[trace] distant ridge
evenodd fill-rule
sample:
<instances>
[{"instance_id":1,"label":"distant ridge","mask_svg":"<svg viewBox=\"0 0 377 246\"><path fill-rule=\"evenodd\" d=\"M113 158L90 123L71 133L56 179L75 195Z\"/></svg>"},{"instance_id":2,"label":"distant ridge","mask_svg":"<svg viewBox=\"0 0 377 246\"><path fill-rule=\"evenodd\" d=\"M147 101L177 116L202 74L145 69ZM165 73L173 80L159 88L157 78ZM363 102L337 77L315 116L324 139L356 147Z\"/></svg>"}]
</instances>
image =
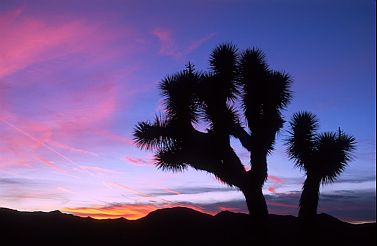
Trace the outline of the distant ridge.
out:
<instances>
[{"instance_id":1,"label":"distant ridge","mask_svg":"<svg viewBox=\"0 0 377 246\"><path fill-rule=\"evenodd\" d=\"M22 212L5 208L0 208L0 219L1 241L1 245L245 245L249 243L259 243L258 241L263 240L263 245L306 245L310 237L310 245L376 245L376 224L372 223L357 225L346 223L326 214L319 214L317 224L308 231L304 231L298 219L293 216L270 215L270 226L264 235L256 235L256 229L247 214L223 211L214 216L184 207L176 207L157 210L138 220L116 219L99 220L79 217L58 211L44 212Z\"/></svg>"}]
</instances>

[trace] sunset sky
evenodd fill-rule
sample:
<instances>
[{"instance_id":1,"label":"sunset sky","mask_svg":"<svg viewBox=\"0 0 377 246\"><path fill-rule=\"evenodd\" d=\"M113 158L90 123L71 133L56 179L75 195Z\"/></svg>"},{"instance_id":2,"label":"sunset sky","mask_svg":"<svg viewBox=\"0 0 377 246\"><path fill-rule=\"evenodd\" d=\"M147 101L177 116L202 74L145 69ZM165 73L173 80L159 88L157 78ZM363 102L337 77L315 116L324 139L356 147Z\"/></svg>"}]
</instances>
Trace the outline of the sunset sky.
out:
<instances>
[{"instance_id":1,"label":"sunset sky","mask_svg":"<svg viewBox=\"0 0 377 246\"><path fill-rule=\"evenodd\" d=\"M297 111L306 110L316 113L320 121L320 131L333 131L341 127L345 132L354 136L358 143L353 160L335 183L321 187L319 210L350 222L375 221L376 176L375 105L375 1L369 0L305 0L205 0L129 1L81 0L73 1L45 0L0 0L0 207L29 211L43 211L60 210L67 213L98 218L121 218L136 219L158 208L177 206L186 206L212 214L225 210L248 212L242 194L236 189L225 186L208 173L189 170L182 173L164 172L153 166L153 153L137 149L132 140L132 129L138 121L152 120L155 114L164 110L157 85L163 77L184 69L189 60L199 70L204 71L209 69L208 58L211 50L221 43L232 42L241 50L252 46L262 49L271 68L289 73L293 79L293 100L284 114L286 121ZM277 137L276 149L269 158L269 176L264 189L270 213L296 215L304 173L296 169L287 156L283 141L287 135L287 123ZM234 147L246 166L248 153L234 140Z\"/></svg>"}]
</instances>

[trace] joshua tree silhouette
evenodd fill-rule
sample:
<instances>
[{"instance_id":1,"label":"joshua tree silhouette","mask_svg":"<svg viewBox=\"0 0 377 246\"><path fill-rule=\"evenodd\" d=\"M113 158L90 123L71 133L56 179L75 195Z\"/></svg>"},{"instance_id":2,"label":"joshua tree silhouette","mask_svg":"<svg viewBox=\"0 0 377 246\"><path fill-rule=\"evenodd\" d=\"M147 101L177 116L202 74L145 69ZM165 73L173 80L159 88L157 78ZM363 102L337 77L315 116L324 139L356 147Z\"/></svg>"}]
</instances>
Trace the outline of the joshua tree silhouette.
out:
<instances>
[{"instance_id":1,"label":"joshua tree silhouette","mask_svg":"<svg viewBox=\"0 0 377 246\"><path fill-rule=\"evenodd\" d=\"M240 53L233 44L223 44L218 46L213 50L209 60L211 71L206 73L197 72L191 62L184 70L162 80L160 87L164 100L165 112L155 117L154 122L139 122L136 126L134 132L135 141L138 146L155 152L156 166L164 170L181 171L190 166L195 169L209 172L228 185L238 187L244 194L250 214L255 220L266 221L268 214L266 203L261 189L267 177L267 156L273 149L276 134L283 125L284 121L280 112L289 104L291 96L290 87L291 81L288 74L271 70L266 63L263 53L257 49L247 49ZM250 152L250 163L251 169L247 171L231 146L230 140L231 136L239 140L243 147ZM199 131L197 125L205 123L208 127L206 131Z\"/></svg>"},{"instance_id":2,"label":"joshua tree silhouette","mask_svg":"<svg viewBox=\"0 0 377 246\"><path fill-rule=\"evenodd\" d=\"M317 133L318 125L318 120L314 114L307 112L300 112L293 115L290 125L289 138L287 139L288 151L290 158L294 160L297 167L305 170L306 174L306 178L300 200L300 204L299 217L306 219L313 219L317 214L317 209L319 197L319 192L320 184L333 183L344 169L351 158L352 152L355 148L356 143L354 137L346 135L339 127L338 132L333 132Z\"/></svg>"}]
</instances>

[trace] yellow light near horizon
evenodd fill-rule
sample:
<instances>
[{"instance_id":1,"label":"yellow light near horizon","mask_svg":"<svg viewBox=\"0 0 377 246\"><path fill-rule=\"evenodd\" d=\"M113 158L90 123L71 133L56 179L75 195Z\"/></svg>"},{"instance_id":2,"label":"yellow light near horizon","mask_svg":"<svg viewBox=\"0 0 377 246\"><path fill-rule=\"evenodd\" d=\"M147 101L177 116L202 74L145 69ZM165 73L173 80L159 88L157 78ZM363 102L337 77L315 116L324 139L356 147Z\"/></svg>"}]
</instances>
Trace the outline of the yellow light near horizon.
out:
<instances>
[{"instance_id":1,"label":"yellow light near horizon","mask_svg":"<svg viewBox=\"0 0 377 246\"><path fill-rule=\"evenodd\" d=\"M145 216L149 213L159 208L155 206L151 205L127 205L125 206L118 206L99 208L64 208L62 211L78 216L83 217L89 217L97 219L108 219L121 218L121 217L132 220L135 220Z\"/></svg>"}]
</instances>

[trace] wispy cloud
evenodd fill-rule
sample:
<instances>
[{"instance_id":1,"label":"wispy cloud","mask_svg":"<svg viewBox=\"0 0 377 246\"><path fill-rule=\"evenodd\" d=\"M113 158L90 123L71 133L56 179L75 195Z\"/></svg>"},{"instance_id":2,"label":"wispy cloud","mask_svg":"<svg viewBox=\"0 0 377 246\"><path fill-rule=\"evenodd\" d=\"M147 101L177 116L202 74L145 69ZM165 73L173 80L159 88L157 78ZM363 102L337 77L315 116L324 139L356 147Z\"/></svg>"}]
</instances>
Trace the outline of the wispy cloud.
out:
<instances>
[{"instance_id":1,"label":"wispy cloud","mask_svg":"<svg viewBox=\"0 0 377 246\"><path fill-rule=\"evenodd\" d=\"M165 194L169 194L178 195L183 194L178 191L168 188L168 187L161 186L158 188L165 192Z\"/></svg>"},{"instance_id":2,"label":"wispy cloud","mask_svg":"<svg viewBox=\"0 0 377 246\"><path fill-rule=\"evenodd\" d=\"M89 23L85 18L75 17L68 20L49 19L25 13L25 5L7 12L3 12L0 18L0 36L7 37L0 40L0 49L3 59L0 59L0 79L11 75L34 64L60 59L60 62L69 56L76 55L81 55L90 59L90 65L99 64L138 50L137 45L143 46L134 41L121 44L120 46L119 41L132 37L135 41L138 35L125 26L120 27L116 26L109 28L99 21ZM79 60L70 59L76 62Z\"/></svg>"},{"instance_id":3,"label":"wispy cloud","mask_svg":"<svg viewBox=\"0 0 377 246\"><path fill-rule=\"evenodd\" d=\"M43 182L29 179L21 178L0 178L0 184L5 185L15 186L22 185L20 186L27 185L34 185L43 184Z\"/></svg>"},{"instance_id":4,"label":"wispy cloud","mask_svg":"<svg viewBox=\"0 0 377 246\"><path fill-rule=\"evenodd\" d=\"M63 192L57 190L50 184L49 180L29 178L11 178L0 178L0 185L1 207L8 207L15 208L23 210L41 210L48 209L55 206L62 206L69 201L66 196Z\"/></svg>"},{"instance_id":5,"label":"wispy cloud","mask_svg":"<svg viewBox=\"0 0 377 246\"><path fill-rule=\"evenodd\" d=\"M335 191L323 193L320 193L318 213L327 213L340 219L351 222L368 221L375 221L375 191L371 190L364 190L352 191L348 190L343 191ZM270 195L266 195L266 198L269 209L272 213L297 215L299 200L301 194L300 190L295 192L281 193Z\"/></svg>"},{"instance_id":6,"label":"wispy cloud","mask_svg":"<svg viewBox=\"0 0 377 246\"><path fill-rule=\"evenodd\" d=\"M161 201L152 204L148 203L140 203L136 204L128 203L117 203L104 206L100 206L77 208L67 208L62 211L85 217L88 216L101 219L108 218L117 218L122 217L130 219L137 219L146 215L152 211L157 209L181 206L188 207L206 213L214 215L225 210L236 212L248 213L246 202L242 199L238 199L220 202L195 204L187 202L165 202ZM351 222L368 221L375 221L374 207L375 201L375 195L369 191L356 194L350 194L347 192L340 192L340 194L330 194L321 196L319 213L326 212L343 220ZM298 210L298 206L299 192L292 192L294 193L267 195L266 200L271 214L284 214L297 216ZM343 205L348 202L347 210ZM360 214L360 210L366 211ZM344 204L339 207L339 203ZM356 206L358 203L360 207Z\"/></svg>"},{"instance_id":7,"label":"wispy cloud","mask_svg":"<svg viewBox=\"0 0 377 246\"><path fill-rule=\"evenodd\" d=\"M133 188L130 187L123 184L121 184L114 182L108 182L106 184L119 189L124 190L131 193L136 195L140 197L151 199L155 199L154 197L144 192L142 192Z\"/></svg>"},{"instance_id":8,"label":"wispy cloud","mask_svg":"<svg viewBox=\"0 0 377 246\"><path fill-rule=\"evenodd\" d=\"M181 59L195 50L211 39L216 36L216 33L210 33L196 40L191 41L187 47L179 47L174 36L172 31L170 29L162 27L153 29L152 34L157 37L160 43L160 51L159 49L160 54L166 56L170 56L176 59Z\"/></svg>"},{"instance_id":9,"label":"wispy cloud","mask_svg":"<svg viewBox=\"0 0 377 246\"><path fill-rule=\"evenodd\" d=\"M272 175L268 175L268 180L271 181L272 184L269 185L267 189L268 191L272 193L276 193L277 192L276 189L282 185L283 181L283 179L277 176Z\"/></svg>"},{"instance_id":10,"label":"wispy cloud","mask_svg":"<svg viewBox=\"0 0 377 246\"><path fill-rule=\"evenodd\" d=\"M80 169L96 173L97 174L105 174L109 175L109 174L113 175L114 174L119 175L123 173L118 171L117 171L106 168L98 167L94 166L80 165L79 167Z\"/></svg>"},{"instance_id":11,"label":"wispy cloud","mask_svg":"<svg viewBox=\"0 0 377 246\"><path fill-rule=\"evenodd\" d=\"M188 54L194 51L210 40L216 36L216 33L210 33L196 40L192 41L189 45L184 51L183 53L186 54Z\"/></svg>"},{"instance_id":12,"label":"wispy cloud","mask_svg":"<svg viewBox=\"0 0 377 246\"><path fill-rule=\"evenodd\" d=\"M55 154L67 162L74 165L78 164L72 160L71 159L47 144L47 139L41 139L41 140L35 137L28 132L27 132L19 127L18 127L6 120L2 120L2 122L14 130L19 134L20 134L28 140L30 141L26 142L23 140L21 141L22 145L20 146L18 142L16 145L12 145L14 144L8 142L9 146L13 152L19 153L25 146L26 145L32 149L44 148L49 151ZM14 134L10 134L10 139L14 139ZM35 157L40 160L40 156ZM5 139L7 139L7 136L5 136ZM21 150L18 149L21 148Z\"/></svg>"},{"instance_id":13,"label":"wispy cloud","mask_svg":"<svg viewBox=\"0 0 377 246\"><path fill-rule=\"evenodd\" d=\"M0 36L5 37L0 40L0 109L0 129L2 136L0 147L2 154L0 167L34 166L35 162L43 162L47 168L58 159L66 163L76 165L77 156L98 157L98 151L92 151L92 146L101 141L113 145L121 143L132 145L132 140L114 133L109 128L120 104L124 108L132 96L123 92L121 96L118 91L126 89L127 83L120 84L139 68L134 62L128 67L117 63L121 58L123 62L144 47L136 39L139 35L129 27L116 25L110 27L98 20L89 22L84 16L73 16L69 19L50 18L46 15L34 15L28 12L30 5L25 4L16 9L0 12ZM47 158L46 151L54 154L55 158ZM133 93L131 89L126 91ZM40 157L47 161L41 161Z\"/></svg>"},{"instance_id":14,"label":"wispy cloud","mask_svg":"<svg viewBox=\"0 0 377 246\"><path fill-rule=\"evenodd\" d=\"M115 142L116 142L131 146L134 146L134 142L133 141L130 137L122 135L117 134L107 130L103 129L97 129L96 132L96 134L103 136Z\"/></svg>"},{"instance_id":15,"label":"wispy cloud","mask_svg":"<svg viewBox=\"0 0 377 246\"><path fill-rule=\"evenodd\" d=\"M38 156L36 159L40 161L48 167L60 173L65 173L65 171L53 163L53 162L46 159L41 156Z\"/></svg>"},{"instance_id":16,"label":"wispy cloud","mask_svg":"<svg viewBox=\"0 0 377 246\"><path fill-rule=\"evenodd\" d=\"M163 28L155 28L157 29L153 30L152 34L158 38L160 42L160 51L159 49L160 54L167 56L172 56L176 58L181 58L182 53L178 51L174 40L172 36L172 34L170 30Z\"/></svg>"},{"instance_id":17,"label":"wispy cloud","mask_svg":"<svg viewBox=\"0 0 377 246\"><path fill-rule=\"evenodd\" d=\"M151 166L154 162L153 157L149 156L147 156L143 158L136 157L130 156L126 156L125 155L124 160L129 164L140 166Z\"/></svg>"},{"instance_id":18,"label":"wispy cloud","mask_svg":"<svg viewBox=\"0 0 377 246\"><path fill-rule=\"evenodd\" d=\"M237 191L237 189L229 187L173 187L175 188L171 188L177 193L182 194L198 194L216 192L222 192L233 191ZM165 190L160 191L160 188L159 191L149 193L154 196L159 195L170 195L174 194Z\"/></svg>"},{"instance_id":19,"label":"wispy cloud","mask_svg":"<svg viewBox=\"0 0 377 246\"><path fill-rule=\"evenodd\" d=\"M49 143L50 145L61 149L70 151L70 152L82 154L94 156L100 156L97 153L86 150L79 148L67 145L67 144L60 143L55 141L49 141Z\"/></svg>"},{"instance_id":20,"label":"wispy cloud","mask_svg":"<svg viewBox=\"0 0 377 246\"><path fill-rule=\"evenodd\" d=\"M283 183L283 179L277 176L272 175L268 175L268 179L277 184L279 184Z\"/></svg>"}]
</instances>

